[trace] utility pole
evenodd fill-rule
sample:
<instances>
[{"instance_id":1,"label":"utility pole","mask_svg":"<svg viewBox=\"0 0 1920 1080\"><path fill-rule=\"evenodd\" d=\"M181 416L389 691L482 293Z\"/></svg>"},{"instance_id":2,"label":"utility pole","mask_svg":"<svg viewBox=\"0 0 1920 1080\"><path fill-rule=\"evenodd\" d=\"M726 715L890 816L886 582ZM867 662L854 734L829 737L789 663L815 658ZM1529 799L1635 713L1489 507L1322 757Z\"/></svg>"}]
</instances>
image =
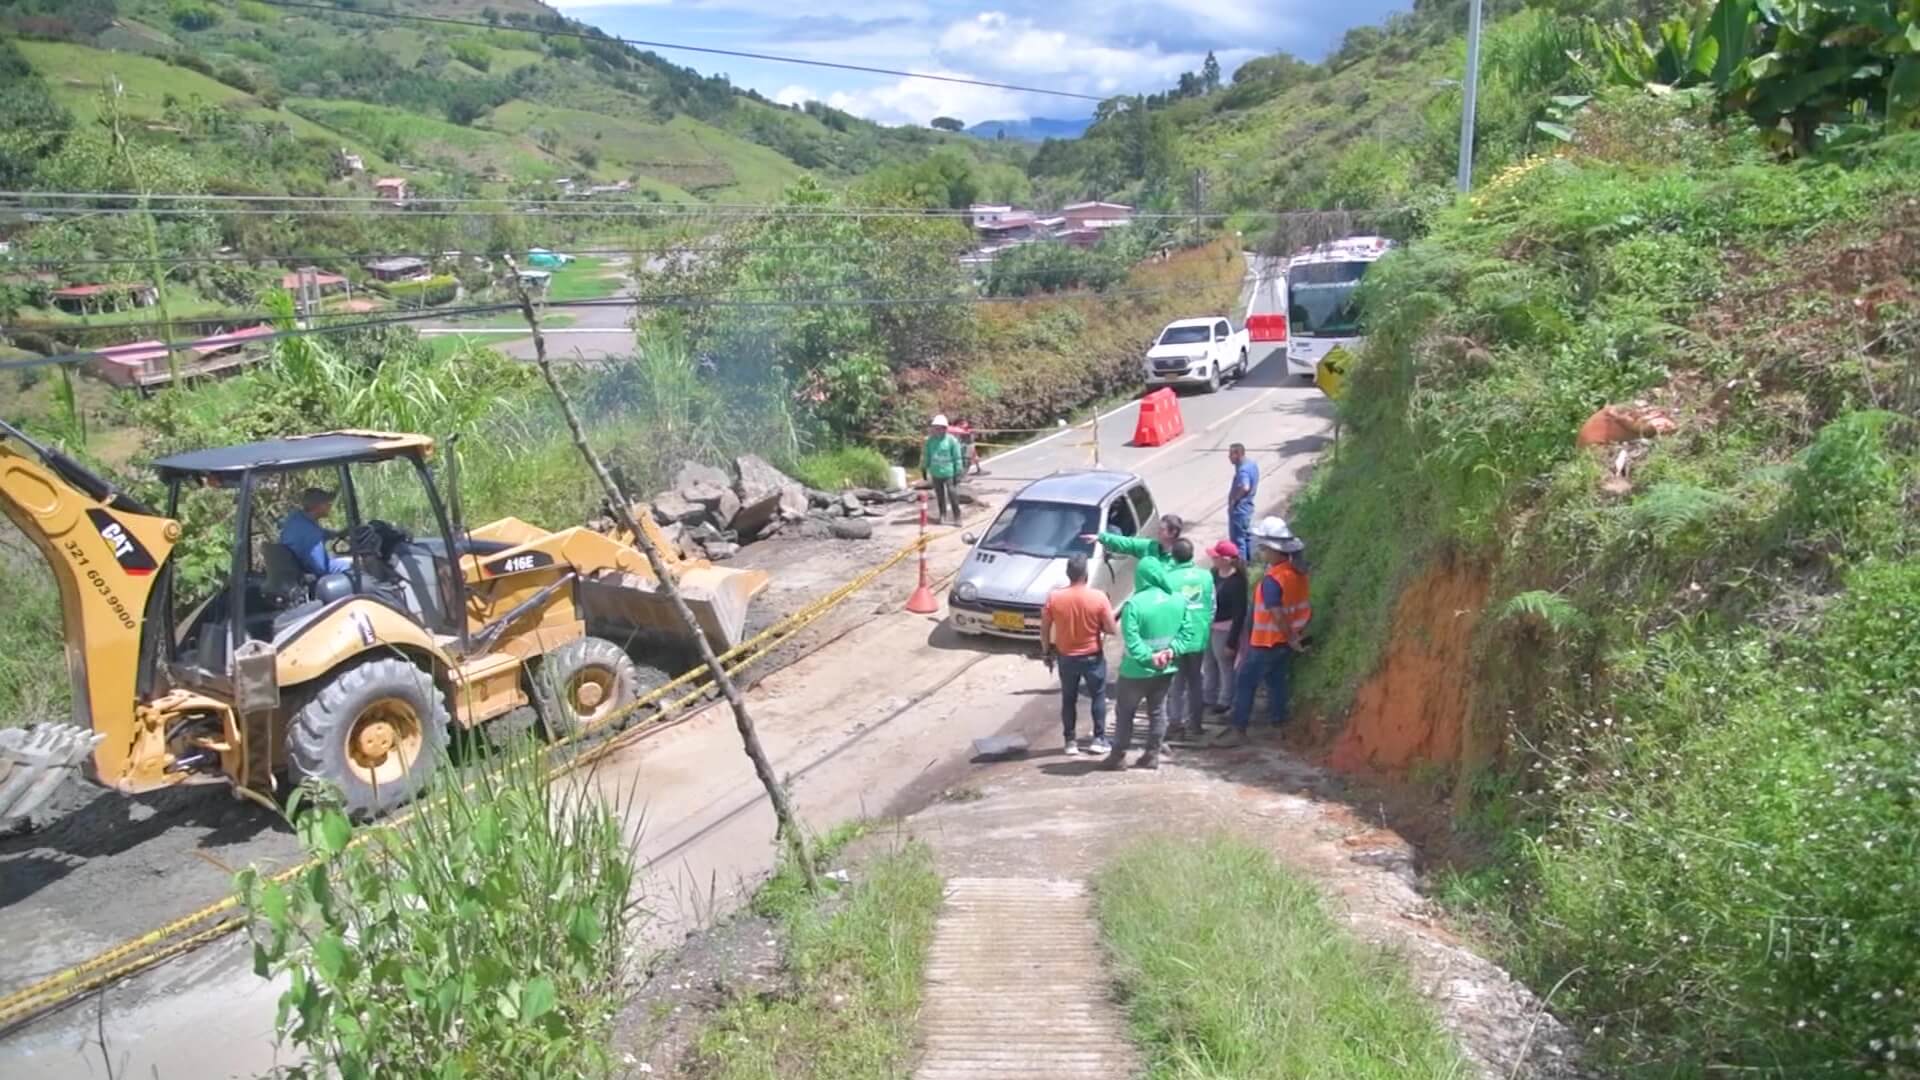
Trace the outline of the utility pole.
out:
<instances>
[{"instance_id":1,"label":"utility pole","mask_svg":"<svg viewBox=\"0 0 1920 1080\"><path fill-rule=\"evenodd\" d=\"M1476 120L1477 88L1482 27L1482 0L1470 0L1469 13L1467 68L1463 82L1463 108L1457 184L1459 191L1464 194L1470 191L1472 186L1473 148Z\"/></svg>"},{"instance_id":2,"label":"utility pole","mask_svg":"<svg viewBox=\"0 0 1920 1080\"><path fill-rule=\"evenodd\" d=\"M592 448L571 399L552 369L535 306L512 255L504 255L522 314L532 332L538 370L556 401L573 441L603 491L615 523L626 530L645 557L664 595L697 647L702 662L733 713L745 753L768 796L778 822L778 828L809 892L818 894L819 884L809 843L788 794L765 753L744 698L681 595L675 578L649 534L634 520L632 506L597 453Z\"/></svg>"}]
</instances>

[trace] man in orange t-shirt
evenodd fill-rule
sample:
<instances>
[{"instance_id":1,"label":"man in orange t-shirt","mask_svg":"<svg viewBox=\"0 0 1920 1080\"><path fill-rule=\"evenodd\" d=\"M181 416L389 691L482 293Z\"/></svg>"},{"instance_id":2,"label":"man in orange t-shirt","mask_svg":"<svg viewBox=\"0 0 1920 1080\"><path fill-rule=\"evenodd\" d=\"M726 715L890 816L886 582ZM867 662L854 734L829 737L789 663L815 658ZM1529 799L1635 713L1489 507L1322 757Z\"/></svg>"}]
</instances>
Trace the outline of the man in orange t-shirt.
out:
<instances>
[{"instance_id":1,"label":"man in orange t-shirt","mask_svg":"<svg viewBox=\"0 0 1920 1080\"><path fill-rule=\"evenodd\" d=\"M1088 750L1099 755L1111 751L1106 738L1106 664L1104 654L1104 637L1118 632L1116 618L1106 595L1088 586L1088 563L1086 555L1070 556L1067 565L1068 586L1052 591L1041 611L1042 656L1051 669L1056 663L1061 682L1064 753L1075 756L1079 751L1075 735L1078 694L1083 681L1091 699L1093 738Z\"/></svg>"}]
</instances>

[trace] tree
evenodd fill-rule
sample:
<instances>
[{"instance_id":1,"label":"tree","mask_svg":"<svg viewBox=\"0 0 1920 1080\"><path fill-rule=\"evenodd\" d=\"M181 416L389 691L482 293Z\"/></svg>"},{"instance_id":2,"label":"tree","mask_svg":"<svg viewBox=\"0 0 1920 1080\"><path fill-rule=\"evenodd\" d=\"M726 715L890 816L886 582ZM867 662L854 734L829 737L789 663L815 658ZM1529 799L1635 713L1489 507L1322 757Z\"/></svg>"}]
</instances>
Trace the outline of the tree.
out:
<instances>
[{"instance_id":1,"label":"tree","mask_svg":"<svg viewBox=\"0 0 1920 1080\"><path fill-rule=\"evenodd\" d=\"M948 116L937 116L930 123L931 127L940 130L952 132L962 132L965 126L961 120Z\"/></svg>"},{"instance_id":2,"label":"tree","mask_svg":"<svg viewBox=\"0 0 1920 1080\"><path fill-rule=\"evenodd\" d=\"M1211 49L1206 56L1201 71L1200 77L1202 93L1212 93L1221 86L1221 66Z\"/></svg>"}]
</instances>

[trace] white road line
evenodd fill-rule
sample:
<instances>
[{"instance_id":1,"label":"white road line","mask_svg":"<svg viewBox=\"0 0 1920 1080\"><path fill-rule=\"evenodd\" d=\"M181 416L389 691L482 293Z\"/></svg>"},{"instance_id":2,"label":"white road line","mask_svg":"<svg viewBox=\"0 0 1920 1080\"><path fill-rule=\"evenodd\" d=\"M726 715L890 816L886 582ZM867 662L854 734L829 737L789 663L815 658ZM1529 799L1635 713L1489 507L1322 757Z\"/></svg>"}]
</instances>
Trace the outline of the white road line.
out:
<instances>
[{"instance_id":1,"label":"white road line","mask_svg":"<svg viewBox=\"0 0 1920 1080\"><path fill-rule=\"evenodd\" d=\"M1086 426L1084 421L1062 428L1058 431L987 459L994 462L1001 462L1020 453L1042 446L1064 435L1080 430ZM1139 399L1133 399L1124 404L1098 416L1097 420L1101 421L1139 405Z\"/></svg>"}]
</instances>

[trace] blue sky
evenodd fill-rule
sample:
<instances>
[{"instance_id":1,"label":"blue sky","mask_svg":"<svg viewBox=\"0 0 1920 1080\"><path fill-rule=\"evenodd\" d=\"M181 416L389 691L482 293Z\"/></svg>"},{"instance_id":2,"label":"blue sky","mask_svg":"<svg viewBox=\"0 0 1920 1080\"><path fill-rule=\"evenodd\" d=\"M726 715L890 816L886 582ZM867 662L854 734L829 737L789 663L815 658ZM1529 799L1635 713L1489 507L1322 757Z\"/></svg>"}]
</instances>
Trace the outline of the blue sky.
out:
<instances>
[{"instance_id":1,"label":"blue sky","mask_svg":"<svg viewBox=\"0 0 1920 1080\"><path fill-rule=\"evenodd\" d=\"M1379 22L1389 12L1410 6L1408 0L1256 0L1240 3L1200 0L991 0L984 4L939 0L839 0L817 9L778 0L548 0L549 4L615 35L942 74L1103 95L1153 91L1168 86L1213 50L1228 73L1251 57L1282 49L1316 61L1336 45L1349 27ZM967 121L1088 115L1094 103L1000 90L665 50L664 57L706 73L720 73L783 103L817 99L882 122L923 124L938 114Z\"/></svg>"}]
</instances>

